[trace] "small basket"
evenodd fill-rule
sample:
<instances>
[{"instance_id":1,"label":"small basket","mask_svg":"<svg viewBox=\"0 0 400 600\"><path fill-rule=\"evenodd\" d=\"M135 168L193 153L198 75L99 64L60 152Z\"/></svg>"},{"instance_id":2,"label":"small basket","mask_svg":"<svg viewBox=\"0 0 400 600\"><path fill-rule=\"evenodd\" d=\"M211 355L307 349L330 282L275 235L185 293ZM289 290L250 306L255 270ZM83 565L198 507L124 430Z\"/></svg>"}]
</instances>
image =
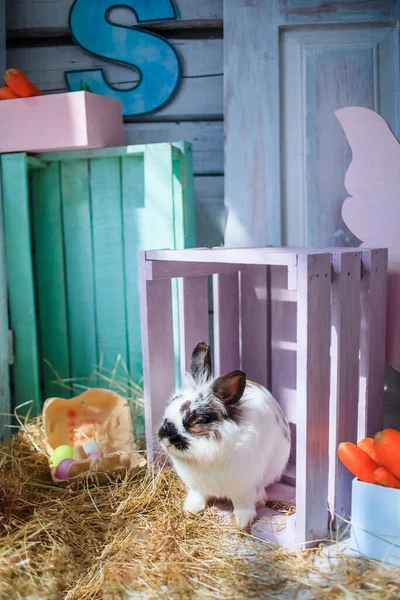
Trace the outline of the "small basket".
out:
<instances>
[{"instance_id":1,"label":"small basket","mask_svg":"<svg viewBox=\"0 0 400 600\"><path fill-rule=\"evenodd\" d=\"M86 391L73 399L51 398L44 403L43 416L46 448L50 457L54 449L61 445L73 446L75 450L74 461L71 465L68 474L68 479L63 481L72 481L82 477L99 476L103 479L108 475L120 471L138 470L146 466L146 460L136 449L133 432L130 410L126 399L107 389L95 388ZM95 440L100 445L103 455L100 459L89 459L83 449L83 443L90 440ZM62 481L55 476L56 467L50 465L53 481L57 482Z\"/></svg>"}]
</instances>

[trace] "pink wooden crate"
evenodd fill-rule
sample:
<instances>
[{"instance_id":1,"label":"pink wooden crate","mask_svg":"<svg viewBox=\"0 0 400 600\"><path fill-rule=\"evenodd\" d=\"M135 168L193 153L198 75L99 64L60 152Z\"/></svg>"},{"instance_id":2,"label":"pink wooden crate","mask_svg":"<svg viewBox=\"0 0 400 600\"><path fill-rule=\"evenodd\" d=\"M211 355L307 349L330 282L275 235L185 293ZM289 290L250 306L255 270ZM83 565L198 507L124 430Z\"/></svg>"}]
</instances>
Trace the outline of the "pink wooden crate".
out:
<instances>
[{"instance_id":1,"label":"pink wooden crate","mask_svg":"<svg viewBox=\"0 0 400 600\"><path fill-rule=\"evenodd\" d=\"M39 152L123 146L124 142L122 112L121 103L117 100L82 91L10 100L0 102L0 153L21 151L32 152Z\"/></svg>"},{"instance_id":2,"label":"pink wooden crate","mask_svg":"<svg viewBox=\"0 0 400 600\"><path fill-rule=\"evenodd\" d=\"M259 516L252 529L253 534L293 547L325 539L329 532L329 509L340 517L348 518L350 511L352 477L337 459L337 446L342 441L356 441L381 429L383 421L383 406L387 255L387 249L299 249L277 248L243 249L216 248L142 252L140 259L141 305L146 431L149 460L153 458L156 427L161 422L167 396L175 387L172 319L171 278L180 278L180 335L182 372L188 369L191 350L198 341L209 341L208 276L213 276L214 312L214 329L213 336L215 376L241 367L250 379L268 387L284 409L293 430L293 442L290 463L282 481L269 490L269 498L288 502L295 501L297 511L282 524L282 515L269 508L260 509Z\"/></svg>"}]
</instances>

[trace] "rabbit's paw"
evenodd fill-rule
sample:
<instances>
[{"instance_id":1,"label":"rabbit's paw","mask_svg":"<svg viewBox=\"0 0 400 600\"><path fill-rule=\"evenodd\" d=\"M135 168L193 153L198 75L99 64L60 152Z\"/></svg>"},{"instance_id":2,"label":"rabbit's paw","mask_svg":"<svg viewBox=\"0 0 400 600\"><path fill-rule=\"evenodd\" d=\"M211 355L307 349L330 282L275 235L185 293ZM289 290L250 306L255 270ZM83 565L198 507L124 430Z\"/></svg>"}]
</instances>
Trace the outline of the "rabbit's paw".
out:
<instances>
[{"instance_id":1,"label":"rabbit's paw","mask_svg":"<svg viewBox=\"0 0 400 600\"><path fill-rule=\"evenodd\" d=\"M246 528L252 524L256 517L256 513L254 508L241 508L234 510L234 516L236 524L239 528Z\"/></svg>"},{"instance_id":2,"label":"rabbit's paw","mask_svg":"<svg viewBox=\"0 0 400 600\"><path fill-rule=\"evenodd\" d=\"M260 488L257 499L256 504L257 507L262 507L266 505L268 501L268 496L266 492L264 487L263 487L261 488Z\"/></svg>"},{"instance_id":3,"label":"rabbit's paw","mask_svg":"<svg viewBox=\"0 0 400 600\"><path fill-rule=\"evenodd\" d=\"M207 503L205 498L197 492L193 490L189 491L184 503L184 510L189 513L193 514L197 514L205 509Z\"/></svg>"}]
</instances>

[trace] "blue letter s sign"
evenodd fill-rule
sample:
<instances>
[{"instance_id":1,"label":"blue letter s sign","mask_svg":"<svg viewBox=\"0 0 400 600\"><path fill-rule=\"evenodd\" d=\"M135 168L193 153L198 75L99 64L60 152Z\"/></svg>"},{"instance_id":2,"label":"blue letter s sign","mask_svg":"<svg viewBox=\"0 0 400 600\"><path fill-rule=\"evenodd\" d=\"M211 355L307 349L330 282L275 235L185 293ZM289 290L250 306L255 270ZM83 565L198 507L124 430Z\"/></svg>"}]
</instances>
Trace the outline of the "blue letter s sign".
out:
<instances>
[{"instance_id":1,"label":"blue letter s sign","mask_svg":"<svg viewBox=\"0 0 400 600\"><path fill-rule=\"evenodd\" d=\"M72 91L79 91L83 83L89 86L91 92L119 99L122 103L124 117L136 116L154 111L162 107L172 96L177 88L180 77L180 66L178 57L174 49L166 40L155 34L111 23L109 19L109 13L113 7L122 6L130 9L135 13L138 22L164 21L178 18L172 0L75 0L70 12L69 23L71 34L75 42L85 50L98 57L135 69L140 74L140 80L133 88L126 90L118 90L107 83L102 69L89 69L81 71L70 71L65 73L68 88Z\"/></svg>"}]
</instances>

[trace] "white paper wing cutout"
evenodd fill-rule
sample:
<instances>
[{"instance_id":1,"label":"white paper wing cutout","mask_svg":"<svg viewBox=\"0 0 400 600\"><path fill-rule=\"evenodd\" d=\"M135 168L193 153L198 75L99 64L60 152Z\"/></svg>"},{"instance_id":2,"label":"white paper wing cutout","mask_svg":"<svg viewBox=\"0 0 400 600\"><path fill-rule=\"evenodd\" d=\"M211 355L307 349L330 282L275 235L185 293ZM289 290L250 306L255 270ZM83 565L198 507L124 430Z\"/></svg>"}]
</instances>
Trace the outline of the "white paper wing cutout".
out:
<instances>
[{"instance_id":1,"label":"white paper wing cutout","mask_svg":"<svg viewBox=\"0 0 400 600\"><path fill-rule=\"evenodd\" d=\"M383 118L372 110L360 107L338 109L335 113L343 128L352 151L352 160L345 177L346 190L352 196L345 200L342 209L343 220L352 232L368 247L388 248L389 256L389 273L386 359L389 364L400 371L400 144Z\"/></svg>"}]
</instances>

